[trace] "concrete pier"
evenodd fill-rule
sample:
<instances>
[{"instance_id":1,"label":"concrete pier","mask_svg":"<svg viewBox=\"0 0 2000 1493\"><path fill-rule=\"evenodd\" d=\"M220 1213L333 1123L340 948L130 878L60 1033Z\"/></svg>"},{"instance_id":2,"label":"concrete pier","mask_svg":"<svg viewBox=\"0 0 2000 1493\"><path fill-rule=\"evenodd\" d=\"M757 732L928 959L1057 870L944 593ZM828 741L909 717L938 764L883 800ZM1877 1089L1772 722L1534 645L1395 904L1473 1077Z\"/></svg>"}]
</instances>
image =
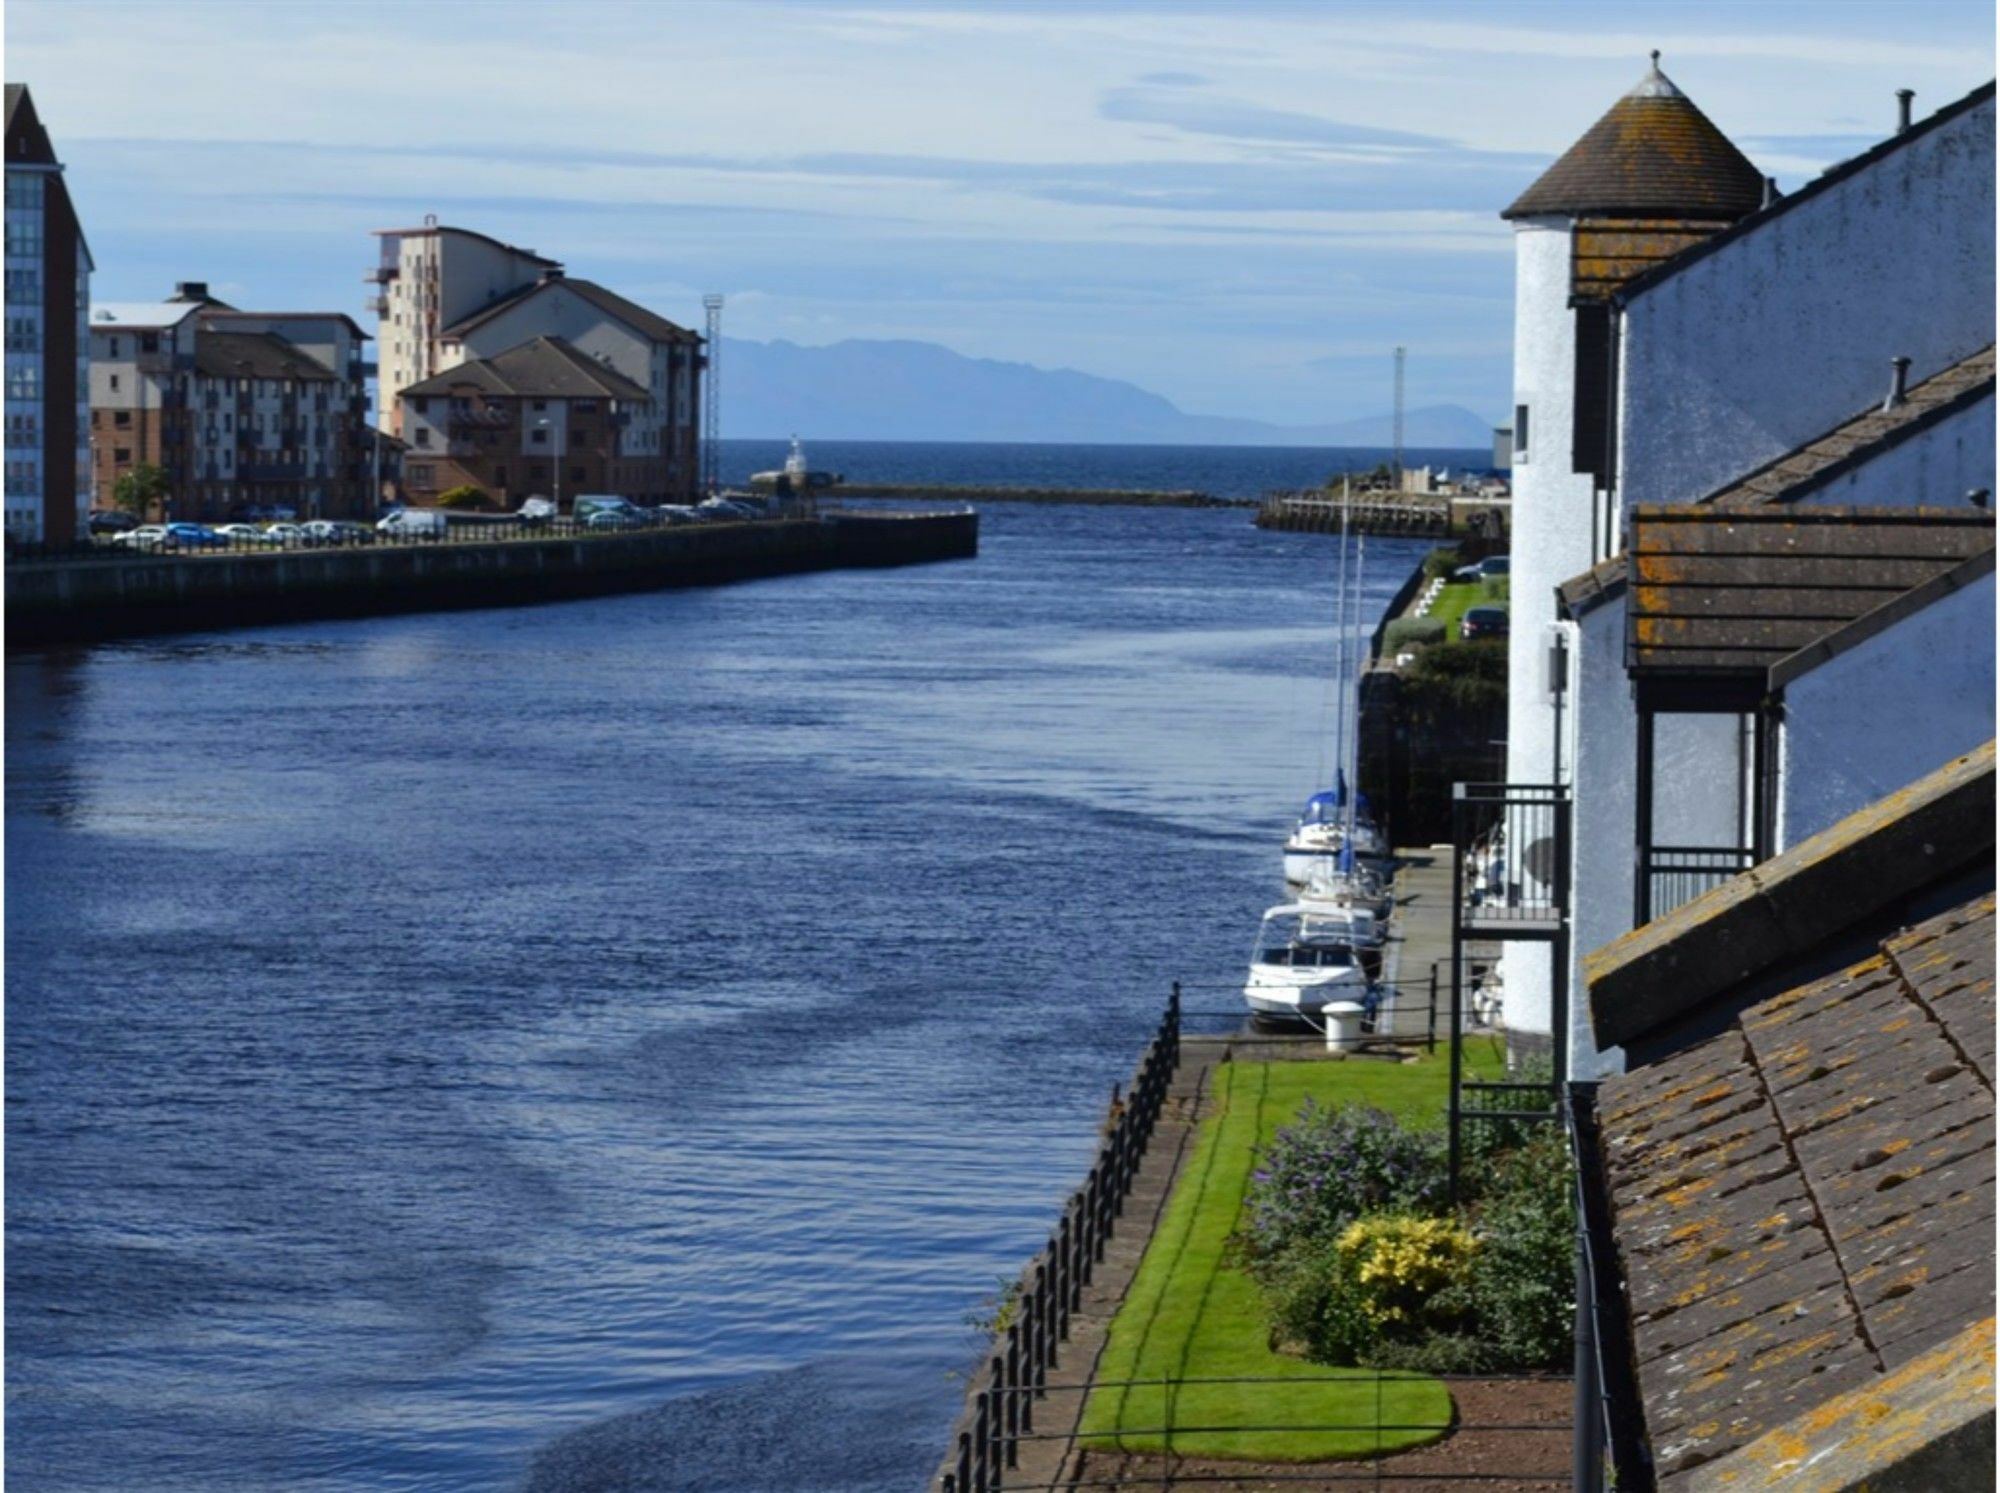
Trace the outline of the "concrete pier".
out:
<instances>
[{"instance_id":1,"label":"concrete pier","mask_svg":"<svg viewBox=\"0 0 2000 1493\"><path fill-rule=\"evenodd\" d=\"M310 620L530 604L628 592L714 584L811 570L894 565L971 557L977 553L978 515L969 510L922 514L866 513L536 539L477 540L248 554L118 555L8 564L5 572L7 643L10 648Z\"/></svg>"}]
</instances>

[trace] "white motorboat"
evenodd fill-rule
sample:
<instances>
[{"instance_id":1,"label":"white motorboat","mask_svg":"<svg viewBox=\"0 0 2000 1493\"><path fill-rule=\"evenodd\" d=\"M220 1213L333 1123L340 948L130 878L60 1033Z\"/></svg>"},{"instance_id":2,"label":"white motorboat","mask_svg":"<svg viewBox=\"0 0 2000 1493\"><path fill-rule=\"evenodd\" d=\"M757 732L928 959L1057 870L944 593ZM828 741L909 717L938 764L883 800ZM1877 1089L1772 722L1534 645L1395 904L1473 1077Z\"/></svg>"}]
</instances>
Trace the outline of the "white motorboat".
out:
<instances>
[{"instance_id":1,"label":"white motorboat","mask_svg":"<svg viewBox=\"0 0 2000 1493\"><path fill-rule=\"evenodd\" d=\"M1355 941L1358 936L1374 936L1373 921L1365 912L1333 917L1296 902L1270 908L1263 916L1243 995L1254 1016L1269 1019L1321 1020L1328 1005L1344 1002L1364 1004L1371 984Z\"/></svg>"},{"instance_id":2,"label":"white motorboat","mask_svg":"<svg viewBox=\"0 0 2000 1493\"><path fill-rule=\"evenodd\" d=\"M1394 910L1393 884L1390 878L1358 861L1343 869L1337 856L1332 866L1316 865L1308 879L1294 894L1300 904L1316 911L1323 909L1335 914L1350 908L1368 912L1377 928L1387 923Z\"/></svg>"},{"instance_id":3,"label":"white motorboat","mask_svg":"<svg viewBox=\"0 0 2000 1493\"><path fill-rule=\"evenodd\" d=\"M1337 788L1312 795L1284 849L1284 870L1287 887L1295 890L1340 870L1340 857L1351 836L1356 857L1377 873L1393 857L1384 836L1361 804L1347 805L1344 773Z\"/></svg>"}]
</instances>

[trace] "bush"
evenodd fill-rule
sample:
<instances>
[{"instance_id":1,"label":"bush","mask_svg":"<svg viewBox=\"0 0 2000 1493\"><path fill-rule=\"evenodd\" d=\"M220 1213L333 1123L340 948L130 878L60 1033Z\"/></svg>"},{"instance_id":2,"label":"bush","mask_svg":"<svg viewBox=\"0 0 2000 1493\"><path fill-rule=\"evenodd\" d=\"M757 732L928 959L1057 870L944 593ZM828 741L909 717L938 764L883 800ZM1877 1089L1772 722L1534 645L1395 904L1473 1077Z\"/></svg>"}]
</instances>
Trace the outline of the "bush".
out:
<instances>
[{"instance_id":1,"label":"bush","mask_svg":"<svg viewBox=\"0 0 2000 1493\"><path fill-rule=\"evenodd\" d=\"M1545 1122L1526 1144L1496 1159L1490 1166L1481 1200L1469 1221L1480 1246L1468 1279L1453 1291L1449 1307L1463 1310L1478 1323L1478 1335L1492 1348L1495 1369L1560 1368L1571 1347L1574 1305L1575 1193L1566 1136L1561 1126Z\"/></svg>"},{"instance_id":2,"label":"bush","mask_svg":"<svg viewBox=\"0 0 2000 1493\"><path fill-rule=\"evenodd\" d=\"M1479 1244L1473 1235L1451 1219L1383 1213L1358 1220L1341 1233L1337 1246L1343 1260L1352 1259L1366 1317L1384 1338L1408 1338L1422 1332L1432 1322L1437 1303L1452 1299L1443 1293L1468 1281Z\"/></svg>"},{"instance_id":3,"label":"bush","mask_svg":"<svg viewBox=\"0 0 2000 1493\"><path fill-rule=\"evenodd\" d=\"M1387 624L1383 634L1385 651L1392 654L1442 642L1446 635L1446 624L1440 619L1428 617L1408 617L1396 619Z\"/></svg>"},{"instance_id":4,"label":"bush","mask_svg":"<svg viewBox=\"0 0 2000 1493\"><path fill-rule=\"evenodd\" d=\"M483 489L471 484L462 484L440 494L436 501L436 507L448 509L478 509L486 506L486 497Z\"/></svg>"},{"instance_id":5,"label":"bush","mask_svg":"<svg viewBox=\"0 0 2000 1493\"><path fill-rule=\"evenodd\" d=\"M1413 711L1438 719L1479 710L1504 708L1506 701L1508 643L1504 638L1464 642L1451 647L1421 652L1405 674L1406 699Z\"/></svg>"},{"instance_id":6,"label":"bush","mask_svg":"<svg viewBox=\"0 0 2000 1493\"><path fill-rule=\"evenodd\" d=\"M1353 1259L1343 1256L1334 1238L1305 1239L1266 1266L1266 1289L1270 1312L1272 1348L1294 1345L1313 1361L1342 1366L1360 1364L1376 1344L1378 1332L1368 1313Z\"/></svg>"},{"instance_id":7,"label":"bush","mask_svg":"<svg viewBox=\"0 0 2000 1493\"><path fill-rule=\"evenodd\" d=\"M1426 581L1443 578L1448 581L1455 570L1467 563L1457 548L1448 547L1432 550L1422 562L1422 572Z\"/></svg>"},{"instance_id":8,"label":"bush","mask_svg":"<svg viewBox=\"0 0 2000 1493\"><path fill-rule=\"evenodd\" d=\"M1309 1101L1294 1124L1278 1131L1253 1176L1246 1201L1248 1217L1241 1240L1252 1271L1280 1270L1283 1257L1307 1241L1331 1241L1364 1214L1385 1211L1433 1215L1444 1207L1447 1189L1443 1135L1407 1128L1389 1113L1363 1106L1318 1107Z\"/></svg>"},{"instance_id":9,"label":"bush","mask_svg":"<svg viewBox=\"0 0 2000 1493\"><path fill-rule=\"evenodd\" d=\"M1482 601L1489 603L1506 603L1510 596L1510 577L1504 575L1483 577L1478 583Z\"/></svg>"}]
</instances>

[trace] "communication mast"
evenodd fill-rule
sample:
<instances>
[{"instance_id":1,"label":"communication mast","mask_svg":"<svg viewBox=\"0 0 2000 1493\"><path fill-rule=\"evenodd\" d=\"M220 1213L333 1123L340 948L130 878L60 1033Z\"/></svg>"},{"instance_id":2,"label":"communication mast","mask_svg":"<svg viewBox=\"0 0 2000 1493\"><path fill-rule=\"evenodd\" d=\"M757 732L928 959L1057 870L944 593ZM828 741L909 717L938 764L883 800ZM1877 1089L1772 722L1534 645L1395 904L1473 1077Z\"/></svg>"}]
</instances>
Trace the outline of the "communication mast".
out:
<instances>
[{"instance_id":1,"label":"communication mast","mask_svg":"<svg viewBox=\"0 0 2000 1493\"><path fill-rule=\"evenodd\" d=\"M1397 346L1394 355L1394 398L1393 402L1392 467L1394 486L1400 492L1403 483L1405 428L1405 366L1406 348Z\"/></svg>"},{"instance_id":2,"label":"communication mast","mask_svg":"<svg viewBox=\"0 0 2000 1493\"><path fill-rule=\"evenodd\" d=\"M702 445L702 483L705 495L714 496L719 492L719 393L721 350L721 320L724 297L719 293L709 293L702 296L706 315L706 353Z\"/></svg>"}]
</instances>

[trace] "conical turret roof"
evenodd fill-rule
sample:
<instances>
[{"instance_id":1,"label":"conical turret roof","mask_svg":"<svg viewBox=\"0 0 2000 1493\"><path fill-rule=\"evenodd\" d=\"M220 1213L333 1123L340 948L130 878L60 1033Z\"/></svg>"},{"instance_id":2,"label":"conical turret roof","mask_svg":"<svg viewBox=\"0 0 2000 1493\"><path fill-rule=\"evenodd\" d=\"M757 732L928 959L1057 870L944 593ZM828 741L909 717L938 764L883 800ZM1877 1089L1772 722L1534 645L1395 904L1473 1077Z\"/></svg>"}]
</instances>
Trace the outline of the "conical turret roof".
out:
<instances>
[{"instance_id":1,"label":"conical turret roof","mask_svg":"<svg viewBox=\"0 0 2000 1493\"><path fill-rule=\"evenodd\" d=\"M1701 218L1734 220L1758 209L1763 199L1763 179L1755 167L1658 68L1658 52L1648 73L1501 215L1509 219L1535 215Z\"/></svg>"}]
</instances>

